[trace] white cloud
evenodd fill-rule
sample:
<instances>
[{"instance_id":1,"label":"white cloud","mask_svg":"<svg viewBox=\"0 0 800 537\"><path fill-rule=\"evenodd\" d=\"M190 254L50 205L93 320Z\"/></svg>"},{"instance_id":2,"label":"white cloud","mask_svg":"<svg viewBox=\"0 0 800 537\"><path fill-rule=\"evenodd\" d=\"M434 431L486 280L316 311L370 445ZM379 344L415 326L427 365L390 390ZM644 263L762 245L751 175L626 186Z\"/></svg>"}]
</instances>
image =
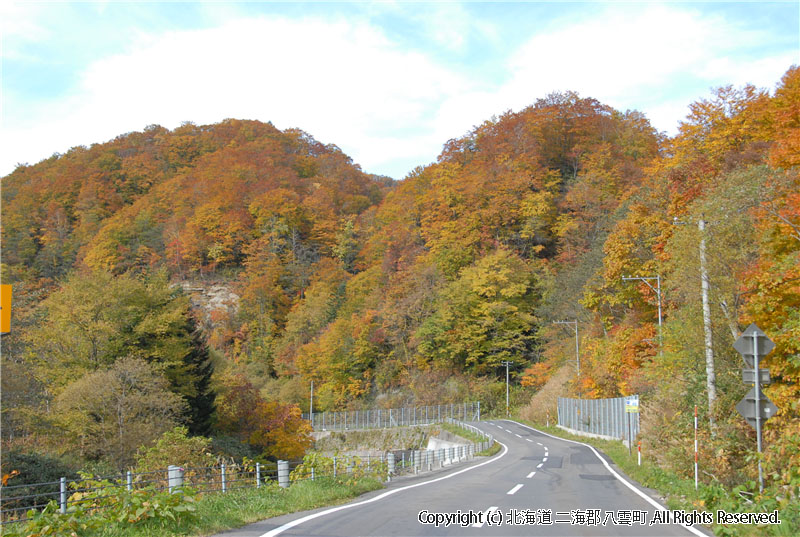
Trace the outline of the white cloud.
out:
<instances>
[{"instance_id":1,"label":"white cloud","mask_svg":"<svg viewBox=\"0 0 800 537\"><path fill-rule=\"evenodd\" d=\"M90 65L83 74L79 90L68 99L39 108L34 114L14 115L4 126L5 150L17 160L37 160L45 156L40 153L42 146L61 151L71 146L109 139L120 133L140 129L155 122L171 128L186 120L207 124L229 117L254 118L273 121L279 128L300 127L322 141L339 145L367 169L378 163L373 155L385 155L389 147L419 153L428 141L399 143L392 131L428 125L438 103L451 92L470 85L466 79L441 67L420 53L400 50L379 30L363 22L262 18L232 21L213 29L173 32L141 40L140 46L130 53L108 57Z\"/></svg>"},{"instance_id":2,"label":"white cloud","mask_svg":"<svg viewBox=\"0 0 800 537\"><path fill-rule=\"evenodd\" d=\"M717 16L706 16L698 11L681 7L651 6L634 12L629 5L622 4L609 8L602 16L565 25L559 29L533 37L509 58L508 67L513 76L500 90L509 105L519 109L552 91L572 90L622 110L636 108L646 113L656 128L674 133L678 121L684 117L689 102L707 96L709 87L726 84L741 85L747 83L771 87L792 63L791 53L771 58L746 58L747 49L770 40L768 32L752 30ZM680 110L680 117L670 116Z\"/></svg>"},{"instance_id":3,"label":"white cloud","mask_svg":"<svg viewBox=\"0 0 800 537\"><path fill-rule=\"evenodd\" d=\"M770 39L766 31L753 31L718 16L708 16L682 5L636 7L619 3L607 9L603 17L560 19L495 61L506 69L506 79L498 80L464 66L444 65L430 49L406 50L366 17L336 18L241 17L236 10L226 10L218 27L137 36L127 52L98 60L84 68L77 89L64 99L29 103L20 96L6 90L0 161L0 174L8 173L17 161L34 162L75 145L98 142L156 123L172 129L184 121L209 124L230 117L272 121L278 128L299 127L325 143L336 143L367 171L401 177L407 170L396 169L399 162L431 163L448 139L463 135L474 126L511 108L518 110L553 91L573 90L623 110L635 107L649 116L656 129L673 132L692 101L707 96L709 87L729 83L772 87L795 59L791 52L768 57L751 52ZM471 19L459 5L433 7L430 20L443 29L430 39L456 51L476 37L498 51L497 27L490 22ZM381 6L382 16L394 9L411 21L407 6ZM44 35L48 30L31 24L31 31Z\"/></svg>"},{"instance_id":4,"label":"white cloud","mask_svg":"<svg viewBox=\"0 0 800 537\"><path fill-rule=\"evenodd\" d=\"M35 21L40 18L45 6L35 3L21 3L5 1L0 1L0 36L2 36L2 55L4 59L21 59L28 60L33 59L21 51L20 46L27 43L45 40L51 36L51 32Z\"/></svg>"}]
</instances>

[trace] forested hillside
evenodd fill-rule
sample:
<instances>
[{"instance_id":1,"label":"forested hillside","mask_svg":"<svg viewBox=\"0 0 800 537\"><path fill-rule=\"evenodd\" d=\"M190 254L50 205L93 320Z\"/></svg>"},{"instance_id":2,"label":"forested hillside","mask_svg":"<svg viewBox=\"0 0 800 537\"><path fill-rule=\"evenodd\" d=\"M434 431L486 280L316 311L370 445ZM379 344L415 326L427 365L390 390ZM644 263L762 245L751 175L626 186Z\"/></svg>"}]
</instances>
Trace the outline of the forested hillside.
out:
<instances>
[{"instance_id":1,"label":"forested hillside","mask_svg":"<svg viewBox=\"0 0 800 537\"><path fill-rule=\"evenodd\" d=\"M515 399L527 402L557 371L574 367L574 338L556 320L578 320L582 367L563 389L590 398L640 393L645 406L644 437L663 454L664 464L687 469L691 412L699 404L708 428L705 456L720 463L718 478L732 483L750 476L744 461L751 431L732 409L744 393L733 341L750 322L757 322L778 345L767 361L776 382L767 391L782 413L766 427L777 482L799 479L784 463L800 451L797 381L800 374L800 182L800 70L792 67L772 92L749 87L720 89L695 104L673 139L656 133L642 112L617 110L575 93L551 94L520 111L503 114L446 143L437 161L417 169L401 182L366 174L335 146L323 145L301 131L279 131L269 124L232 120L209 126L185 125L171 132L158 126L17 169L2 180L3 282L14 284L13 334L3 337L3 439L11 448L76 453L88 460L129 463L135 450L181 422L197 433L247 445L270 456L303 450L287 440L303 430L294 404L306 411L313 379L315 410L480 400L490 411L505 400L505 360L511 360ZM707 246L717 396L709 412L699 270L700 232ZM201 289L222 285L237 298L229 305L199 309L183 289ZM664 311L663 345L659 344L655 296L647 286L622 276L661 276ZM124 438L99 408L139 404ZM133 376L141 392L135 402L118 397Z\"/></svg>"}]
</instances>

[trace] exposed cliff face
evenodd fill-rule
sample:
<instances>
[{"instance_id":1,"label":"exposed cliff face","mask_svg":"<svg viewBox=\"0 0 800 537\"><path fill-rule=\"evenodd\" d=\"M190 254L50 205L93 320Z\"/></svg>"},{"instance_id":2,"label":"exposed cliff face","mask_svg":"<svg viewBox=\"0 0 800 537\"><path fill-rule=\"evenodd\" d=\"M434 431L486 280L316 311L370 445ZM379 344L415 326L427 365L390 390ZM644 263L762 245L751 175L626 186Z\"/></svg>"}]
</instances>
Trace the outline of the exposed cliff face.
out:
<instances>
[{"instance_id":1,"label":"exposed cliff face","mask_svg":"<svg viewBox=\"0 0 800 537\"><path fill-rule=\"evenodd\" d=\"M201 323L204 330L208 333L217 328L226 320L231 318L238 313L240 297L232 291L229 285L223 282L209 282L193 280L180 281L178 284L190 298L191 305Z\"/></svg>"}]
</instances>

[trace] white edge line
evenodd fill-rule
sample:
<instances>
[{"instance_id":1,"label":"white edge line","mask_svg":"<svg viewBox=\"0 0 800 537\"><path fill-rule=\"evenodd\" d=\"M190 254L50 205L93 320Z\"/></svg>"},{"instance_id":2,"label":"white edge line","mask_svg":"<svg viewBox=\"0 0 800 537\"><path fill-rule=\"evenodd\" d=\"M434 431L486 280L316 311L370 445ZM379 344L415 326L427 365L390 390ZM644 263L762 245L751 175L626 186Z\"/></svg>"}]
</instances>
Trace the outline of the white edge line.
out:
<instances>
[{"instance_id":1,"label":"white edge line","mask_svg":"<svg viewBox=\"0 0 800 537\"><path fill-rule=\"evenodd\" d=\"M537 465L537 469L542 467L543 466L543 462Z\"/></svg>"},{"instance_id":2,"label":"white edge line","mask_svg":"<svg viewBox=\"0 0 800 537\"><path fill-rule=\"evenodd\" d=\"M486 519L488 519L489 515L493 512L499 508L497 506L493 506L491 507L490 507L486 510L485 515ZM472 523L472 527L480 528L484 526L484 522L477 522L473 524Z\"/></svg>"},{"instance_id":3,"label":"white edge line","mask_svg":"<svg viewBox=\"0 0 800 537\"><path fill-rule=\"evenodd\" d=\"M460 474L480 467L495 462L504 456L508 451L507 446L501 442L496 440L503 448L503 452L487 461L432 480L414 484L388 491L375 497L360 502L347 504L316 513L288 522L261 535L260 537L273 537L278 535L289 529L311 520L346 509L371 503L382 499L398 492L448 479Z\"/></svg>"},{"instance_id":4,"label":"white edge line","mask_svg":"<svg viewBox=\"0 0 800 537\"><path fill-rule=\"evenodd\" d=\"M533 471L526 476L526 477L530 479L531 478L537 473L534 471Z\"/></svg>"},{"instance_id":5,"label":"white edge line","mask_svg":"<svg viewBox=\"0 0 800 537\"><path fill-rule=\"evenodd\" d=\"M555 439L561 440L572 443L588 447L600 460L609 472L613 475L626 486L660 511L668 511L666 508L626 480L610 467L606 460L597 452L593 446L580 442L561 438L512 420L507 420ZM706 534L697 529L692 526L687 526L682 524L680 525L692 533L701 537L706 537Z\"/></svg>"},{"instance_id":6,"label":"white edge line","mask_svg":"<svg viewBox=\"0 0 800 537\"><path fill-rule=\"evenodd\" d=\"M523 487L523 484L518 484L506 493L508 494L506 495L512 495L516 493L517 491Z\"/></svg>"}]
</instances>

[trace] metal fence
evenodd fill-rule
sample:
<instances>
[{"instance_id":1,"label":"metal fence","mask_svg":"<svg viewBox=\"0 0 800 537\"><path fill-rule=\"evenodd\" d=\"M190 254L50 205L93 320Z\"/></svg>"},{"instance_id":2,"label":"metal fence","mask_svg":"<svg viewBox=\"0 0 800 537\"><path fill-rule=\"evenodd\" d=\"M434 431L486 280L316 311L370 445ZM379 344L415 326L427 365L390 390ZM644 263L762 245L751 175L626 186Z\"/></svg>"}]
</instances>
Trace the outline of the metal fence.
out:
<instances>
[{"instance_id":1,"label":"metal fence","mask_svg":"<svg viewBox=\"0 0 800 537\"><path fill-rule=\"evenodd\" d=\"M348 411L313 413L311 420L312 429L316 431L336 430L371 429L422 425L441 422L447 419L454 419L464 421L480 421L480 402L470 402L454 404L426 406L413 406L389 409L375 409ZM303 413L303 419L309 420L309 413Z\"/></svg>"},{"instance_id":2,"label":"metal fence","mask_svg":"<svg viewBox=\"0 0 800 537\"><path fill-rule=\"evenodd\" d=\"M61 513L66 513L71 507L80 506L87 511L96 511L111 505L105 498L121 495L125 492L140 491L161 492L189 487L198 493L225 492L246 488L257 488L274 483L286 488L296 481L336 478L340 476L361 477L370 475L383 480L407 473L420 473L467 460L492 446L493 437L470 425L448 418L448 422L480 435L481 441L434 450L392 450L373 456L313 457L306 461L299 460L253 465L225 464L199 468L171 466L167 469L150 472L120 474L72 480L64 478L54 482L1 486L0 491L0 524L26 521L28 510L41 510L50 502L56 502Z\"/></svg>"},{"instance_id":3,"label":"metal fence","mask_svg":"<svg viewBox=\"0 0 800 537\"><path fill-rule=\"evenodd\" d=\"M580 432L600 435L623 440L636 439L639 432L639 412L626 412L625 403L627 399L635 398L638 408L638 396L616 398L602 399L586 399L558 398L558 424L563 427Z\"/></svg>"},{"instance_id":4,"label":"metal fence","mask_svg":"<svg viewBox=\"0 0 800 537\"><path fill-rule=\"evenodd\" d=\"M58 481L4 486L0 487L0 519L1 523L24 521L28 510L42 510L50 501L56 501L62 514L75 505L91 511L103 509L111 503L101 498L128 492L143 491L154 492L171 491L177 487L190 487L197 492L226 492L237 489L259 487L268 482L278 480L278 463L263 464L259 463L248 467L236 464L221 464L216 466L200 468L172 466L167 469L149 472L127 472L123 474L96 476L80 479L62 478ZM290 465L296 466L303 461L291 461Z\"/></svg>"}]
</instances>

